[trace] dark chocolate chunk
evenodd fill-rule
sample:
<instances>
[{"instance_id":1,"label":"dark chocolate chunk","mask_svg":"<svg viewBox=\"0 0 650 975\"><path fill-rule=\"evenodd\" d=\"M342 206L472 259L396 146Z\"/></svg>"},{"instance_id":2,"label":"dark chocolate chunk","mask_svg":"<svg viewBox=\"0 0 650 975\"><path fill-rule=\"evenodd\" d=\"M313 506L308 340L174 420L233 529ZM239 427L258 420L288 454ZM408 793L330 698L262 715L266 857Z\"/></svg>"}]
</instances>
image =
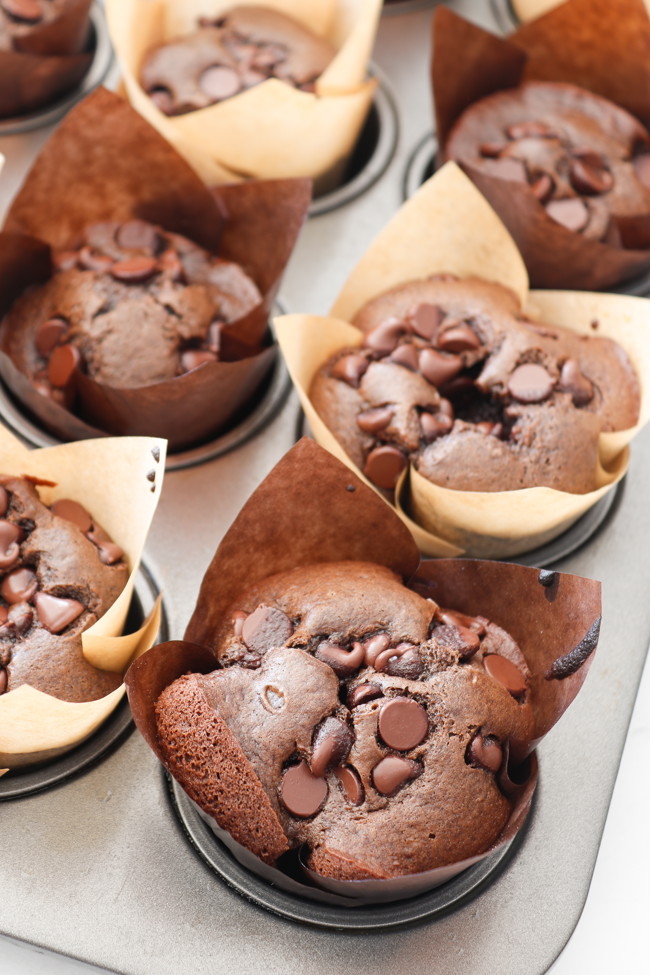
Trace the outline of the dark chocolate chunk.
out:
<instances>
[{"instance_id":1,"label":"dark chocolate chunk","mask_svg":"<svg viewBox=\"0 0 650 975\"><path fill-rule=\"evenodd\" d=\"M360 805L364 799L364 790L360 779L357 772L348 766L341 766L333 770L336 776L344 794L351 803L356 806Z\"/></svg>"},{"instance_id":2,"label":"dark chocolate chunk","mask_svg":"<svg viewBox=\"0 0 650 975\"><path fill-rule=\"evenodd\" d=\"M74 599L57 597L43 592L36 592L34 598L39 619L43 626L51 633L57 634L61 632L84 612L85 608L83 604Z\"/></svg>"},{"instance_id":3,"label":"dark chocolate chunk","mask_svg":"<svg viewBox=\"0 0 650 975\"><path fill-rule=\"evenodd\" d=\"M313 738L310 764L313 775L322 776L329 770L345 761L354 742L354 735L350 728L340 719L333 717L328 717L317 727Z\"/></svg>"},{"instance_id":4,"label":"dark chocolate chunk","mask_svg":"<svg viewBox=\"0 0 650 975\"><path fill-rule=\"evenodd\" d=\"M242 629L242 639L248 648L259 653L264 653L270 648L283 646L289 638L293 632L293 626L288 616L279 609L268 606L260 605L244 621Z\"/></svg>"},{"instance_id":5,"label":"dark chocolate chunk","mask_svg":"<svg viewBox=\"0 0 650 975\"><path fill-rule=\"evenodd\" d=\"M296 817L307 818L316 814L322 807L327 799L328 787L325 779L312 774L306 761L302 760L299 764L289 767L283 775L280 786L280 798L287 810Z\"/></svg>"},{"instance_id":6,"label":"dark chocolate chunk","mask_svg":"<svg viewBox=\"0 0 650 975\"><path fill-rule=\"evenodd\" d=\"M598 617L591 626L583 639L567 654L555 660L545 677L548 680L554 679L562 680L574 673L579 669L593 652L597 645L600 631L601 617Z\"/></svg>"},{"instance_id":7,"label":"dark chocolate chunk","mask_svg":"<svg viewBox=\"0 0 650 975\"><path fill-rule=\"evenodd\" d=\"M489 676L503 686L513 697L518 698L526 691L527 685L525 677L516 665L506 658L498 654L488 654L483 659L483 663L485 670Z\"/></svg>"},{"instance_id":8,"label":"dark chocolate chunk","mask_svg":"<svg viewBox=\"0 0 650 975\"><path fill-rule=\"evenodd\" d=\"M93 531L88 531L87 536L91 542L96 545L100 560L103 564L112 565L121 560L124 554L123 550L115 543L106 538L102 538ZM152 490L156 489L152 487Z\"/></svg>"},{"instance_id":9,"label":"dark chocolate chunk","mask_svg":"<svg viewBox=\"0 0 650 975\"><path fill-rule=\"evenodd\" d=\"M382 445L373 449L368 455L364 468L364 474L370 481L379 487L390 490L394 488L400 475L407 465L407 459L404 453L397 447L390 445Z\"/></svg>"},{"instance_id":10,"label":"dark chocolate chunk","mask_svg":"<svg viewBox=\"0 0 650 975\"><path fill-rule=\"evenodd\" d=\"M422 768L415 762L398 756L390 755L382 759L372 770L372 779L374 787L380 794L389 796L396 792L403 785L421 774Z\"/></svg>"},{"instance_id":11,"label":"dark chocolate chunk","mask_svg":"<svg viewBox=\"0 0 650 975\"><path fill-rule=\"evenodd\" d=\"M389 700L381 708L378 721L378 730L381 737L388 747L401 751L407 751L415 747L423 741L429 731L429 723L426 710L417 701L404 697L397 697Z\"/></svg>"},{"instance_id":12,"label":"dark chocolate chunk","mask_svg":"<svg viewBox=\"0 0 650 975\"><path fill-rule=\"evenodd\" d=\"M522 403L540 403L549 397L556 382L544 367L536 363L526 363L516 367L508 379L508 391L513 398Z\"/></svg>"}]
</instances>

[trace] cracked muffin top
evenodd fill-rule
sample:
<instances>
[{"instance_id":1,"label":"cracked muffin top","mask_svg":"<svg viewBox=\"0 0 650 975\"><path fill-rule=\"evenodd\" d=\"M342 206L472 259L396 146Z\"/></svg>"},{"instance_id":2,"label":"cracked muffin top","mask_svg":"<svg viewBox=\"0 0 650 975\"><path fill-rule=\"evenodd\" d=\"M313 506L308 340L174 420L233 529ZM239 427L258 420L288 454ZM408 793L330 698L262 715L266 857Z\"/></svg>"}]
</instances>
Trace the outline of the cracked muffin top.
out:
<instances>
[{"instance_id":1,"label":"cracked muffin top","mask_svg":"<svg viewBox=\"0 0 650 975\"><path fill-rule=\"evenodd\" d=\"M74 397L74 371L78 367L95 380L117 388L141 387L173 378L222 356L220 336L222 326L243 316L262 301L258 287L238 264L219 259L186 238L141 220L92 224L69 249L52 254L56 272L47 283L29 288L13 305L5 318L10 355L39 391L69 408Z\"/></svg>"},{"instance_id":2,"label":"cracked muffin top","mask_svg":"<svg viewBox=\"0 0 650 975\"><path fill-rule=\"evenodd\" d=\"M169 769L195 801L241 844L271 864L286 851L307 844L309 866L320 874L341 879L385 878L436 868L488 850L507 823L518 791L509 774L509 755L534 735L529 669L515 640L491 621L446 610L405 587L391 570L371 563L347 562L304 566L268 578L245 591L226 614L213 646L222 669L206 675L186 674L164 690L156 705L158 732Z\"/></svg>"},{"instance_id":3,"label":"cracked muffin top","mask_svg":"<svg viewBox=\"0 0 650 975\"><path fill-rule=\"evenodd\" d=\"M541 486L577 493L587 493L596 487L599 433L631 428L638 419L640 404L639 381L625 352L613 340L595 334L587 336L559 327L532 321L521 313L517 298L503 286L475 278L459 279L450 274L402 284L368 302L352 321L364 333L361 347L340 349L316 373L309 394L314 407L356 465L379 488L390 493L410 460L424 477L444 487L469 491L498 491Z\"/></svg>"}]
</instances>

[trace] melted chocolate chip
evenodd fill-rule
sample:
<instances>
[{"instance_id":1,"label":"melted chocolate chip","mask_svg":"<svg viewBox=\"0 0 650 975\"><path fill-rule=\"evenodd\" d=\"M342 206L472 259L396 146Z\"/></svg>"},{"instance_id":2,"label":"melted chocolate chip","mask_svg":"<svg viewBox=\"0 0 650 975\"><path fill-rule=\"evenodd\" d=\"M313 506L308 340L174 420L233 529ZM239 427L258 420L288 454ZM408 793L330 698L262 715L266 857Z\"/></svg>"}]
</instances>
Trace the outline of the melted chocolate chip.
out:
<instances>
[{"instance_id":1,"label":"melted chocolate chip","mask_svg":"<svg viewBox=\"0 0 650 975\"><path fill-rule=\"evenodd\" d=\"M5 520L0 520L0 570L5 570L9 568L17 562L20 554L19 543L21 539L22 533L21 529L17 526L10 522Z\"/></svg>"},{"instance_id":2,"label":"melted chocolate chip","mask_svg":"<svg viewBox=\"0 0 650 975\"><path fill-rule=\"evenodd\" d=\"M312 774L306 761L302 760L299 764L289 767L283 775L280 786L280 798L287 810L293 815L300 818L308 818L316 814L322 807L327 799L328 787L325 779Z\"/></svg>"},{"instance_id":3,"label":"melted chocolate chip","mask_svg":"<svg viewBox=\"0 0 650 975\"><path fill-rule=\"evenodd\" d=\"M414 332L420 337L429 341L435 337L439 327L445 316L444 311L437 306L426 303L422 303L415 308L409 315L409 320Z\"/></svg>"},{"instance_id":4,"label":"melted chocolate chip","mask_svg":"<svg viewBox=\"0 0 650 975\"><path fill-rule=\"evenodd\" d=\"M57 634L61 632L84 612L85 608L78 600L58 597L42 592L36 592L34 598L37 612L40 622L50 633Z\"/></svg>"},{"instance_id":5,"label":"melted chocolate chip","mask_svg":"<svg viewBox=\"0 0 650 975\"><path fill-rule=\"evenodd\" d=\"M427 412L420 413L419 420L422 438L429 443L450 432L453 426L453 419L446 415L441 413L434 415Z\"/></svg>"},{"instance_id":6,"label":"melted chocolate chip","mask_svg":"<svg viewBox=\"0 0 650 975\"><path fill-rule=\"evenodd\" d=\"M350 385L356 388L367 369L369 364L367 358L360 354L348 354L340 358L334 365L331 370L331 375L336 378L346 382Z\"/></svg>"},{"instance_id":7,"label":"melted chocolate chip","mask_svg":"<svg viewBox=\"0 0 650 975\"><path fill-rule=\"evenodd\" d=\"M311 770L314 776L323 776L335 766L339 765L345 761L354 742L354 736L350 728L342 721L334 717L328 717L319 725L314 734L310 762Z\"/></svg>"},{"instance_id":8,"label":"melted chocolate chip","mask_svg":"<svg viewBox=\"0 0 650 975\"><path fill-rule=\"evenodd\" d=\"M53 514L77 525L84 532L89 532L92 528L92 520L89 514L83 506L77 502L70 499L60 499L51 504L51 510Z\"/></svg>"},{"instance_id":9,"label":"melted chocolate chip","mask_svg":"<svg viewBox=\"0 0 650 975\"><path fill-rule=\"evenodd\" d=\"M344 678L354 673L362 665L364 658L364 650L361 644L355 643L352 650L348 651L343 647L332 643L322 642L316 649L314 656L331 667L339 678Z\"/></svg>"},{"instance_id":10,"label":"melted chocolate chip","mask_svg":"<svg viewBox=\"0 0 650 975\"><path fill-rule=\"evenodd\" d=\"M363 341L363 346L382 356L389 355L397 346L400 338L404 335L407 330L405 323L396 319L389 319L365 334Z\"/></svg>"},{"instance_id":11,"label":"melted chocolate chip","mask_svg":"<svg viewBox=\"0 0 650 975\"><path fill-rule=\"evenodd\" d=\"M478 337L471 327L465 322L461 322L460 324L452 326L444 330L439 336L437 342L438 348L443 351L453 353L459 353L476 350L480 347L480 341Z\"/></svg>"},{"instance_id":12,"label":"melted chocolate chip","mask_svg":"<svg viewBox=\"0 0 650 975\"><path fill-rule=\"evenodd\" d=\"M574 405L578 407L586 405L592 400L594 392L592 383L582 374L579 364L575 359L567 359L562 366L559 383L559 389L570 394L572 398Z\"/></svg>"},{"instance_id":13,"label":"melted chocolate chip","mask_svg":"<svg viewBox=\"0 0 650 975\"><path fill-rule=\"evenodd\" d=\"M372 780L376 791L383 795L390 796L409 781L418 777L423 769L415 762L398 756L390 755L381 760L372 771Z\"/></svg>"},{"instance_id":14,"label":"melted chocolate chip","mask_svg":"<svg viewBox=\"0 0 650 975\"><path fill-rule=\"evenodd\" d=\"M33 609L28 603L24 602L13 604L8 613L7 620L15 629L18 634L21 635L28 630L32 623L33 619Z\"/></svg>"},{"instance_id":15,"label":"melted chocolate chip","mask_svg":"<svg viewBox=\"0 0 650 975\"><path fill-rule=\"evenodd\" d=\"M0 594L6 603L13 604L31 600L36 592L38 584L37 578L35 574L31 569L23 567L14 570L5 577L0 585Z\"/></svg>"},{"instance_id":16,"label":"melted chocolate chip","mask_svg":"<svg viewBox=\"0 0 650 975\"><path fill-rule=\"evenodd\" d=\"M579 669L593 652L597 645L600 631L601 617L598 617L591 626L583 639L567 654L557 659L544 677L548 680L554 679L562 680L574 673Z\"/></svg>"},{"instance_id":17,"label":"melted chocolate chip","mask_svg":"<svg viewBox=\"0 0 650 975\"><path fill-rule=\"evenodd\" d=\"M407 465L407 458L399 448L391 445L382 445L373 449L368 455L364 468L364 474L370 481L379 487L389 490L394 488L400 475Z\"/></svg>"},{"instance_id":18,"label":"melted chocolate chip","mask_svg":"<svg viewBox=\"0 0 650 975\"><path fill-rule=\"evenodd\" d=\"M351 710L370 701L380 698L383 694L381 687L374 683L371 682L358 685L349 691L347 698L347 707Z\"/></svg>"},{"instance_id":19,"label":"melted chocolate chip","mask_svg":"<svg viewBox=\"0 0 650 975\"><path fill-rule=\"evenodd\" d=\"M446 355L433 349L423 349L419 356L419 370L426 380L436 387L443 386L456 376L462 369L462 359L456 355Z\"/></svg>"},{"instance_id":20,"label":"melted chocolate chip","mask_svg":"<svg viewBox=\"0 0 650 975\"><path fill-rule=\"evenodd\" d=\"M242 639L248 648L259 653L264 653L270 648L283 646L289 638L293 632L293 625L287 615L279 609L268 606L261 605L245 619L242 629Z\"/></svg>"},{"instance_id":21,"label":"melted chocolate chip","mask_svg":"<svg viewBox=\"0 0 650 975\"><path fill-rule=\"evenodd\" d=\"M379 714L378 725L379 735L388 747L400 751L407 751L415 747L423 741L429 731L429 723L426 710L417 702L405 697L397 697L389 700L382 707Z\"/></svg>"},{"instance_id":22,"label":"melted chocolate chip","mask_svg":"<svg viewBox=\"0 0 650 975\"><path fill-rule=\"evenodd\" d=\"M359 414L356 419L357 424L362 431L369 433L376 433L386 428L390 423L394 414L394 408L390 406L385 406L367 410Z\"/></svg>"},{"instance_id":23,"label":"melted chocolate chip","mask_svg":"<svg viewBox=\"0 0 650 975\"><path fill-rule=\"evenodd\" d=\"M508 382L508 391L513 398L522 403L535 403L542 402L550 396L556 382L543 366L535 363L526 363L517 367L510 376Z\"/></svg>"},{"instance_id":24,"label":"melted chocolate chip","mask_svg":"<svg viewBox=\"0 0 650 975\"><path fill-rule=\"evenodd\" d=\"M399 677L410 680L417 680L422 674L424 670L424 665L418 650L416 647L412 647L398 657L392 657L388 662L385 671L388 675Z\"/></svg>"},{"instance_id":25,"label":"melted chocolate chip","mask_svg":"<svg viewBox=\"0 0 650 975\"><path fill-rule=\"evenodd\" d=\"M411 343L405 343L397 346L390 356L390 361L406 368L412 371L418 371L418 354L415 346Z\"/></svg>"},{"instance_id":26,"label":"melted chocolate chip","mask_svg":"<svg viewBox=\"0 0 650 975\"><path fill-rule=\"evenodd\" d=\"M124 554L123 550L116 544L105 538L101 538L97 533L91 531L86 533L88 538L97 547L100 560L103 564L111 565L121 560Z\"/></svg>"},{"instance_id":27,"label":"melted chocolate chip","mask_svg":"<svg viewBox=\"0 0 650 975\"><path fill-rule=\"evenodd\" d=\"M442 645L448 647L457 652L461 661L465 661L471 658L476 652L480 645L480 640L478 634L474 631L454 623L453 625L448 625L436 626L432 634L435 639Z\"/></svg>"},{"instance_id":28,"label":"melted chocolate chip","mask_svg":"<svg viewBox=\"0 0 650 975\"><path fill-rule=\"evenodd\" d=\"M494 773L498 772L502 763L503 751L498 739L493 735L484 736L477 734L472 740L468 746L466 754L466 762L471 765Z\"/></svg>"},{"instance_id":29,"label":"melted chocolate chip","mask_svg":"<svg viewBox=\"0 0 650 975\"><path fill-rule=\"evenodd\" d=\"M484 667L489 676L503 686L513 697L518 698L523 695L527 687L526 679L518 667L506 658L498 654L488 654L483 659Z\"/></svg>"},{"instance_id":30,"label":"melted chocolate chip","mask_svg":"<svg viewBox=\"0 0 650 975\"><path fill-rule=\"evenodd\" d=\"M333 770L343 792L352 805L358 806L364 801L364 790L360 779L357 772L348 766L341 766Z\"/></svg>"},{"instance_id":31,"label":"melted chocolate chip","mask_svg":"<svg viewBox=\"0 0 650 975\"><path fill-rule=\"evenodd\" d=\"M364 640L362 645L365 661L367 665L373 667L378 657L390 646L391 640L389 635L385 632L381 632Z\"/></svg>"},{"instance_id":32,"label":"melted chocolate chip","mask_svg":"<svg viewBox=\"0 0 650 975\"><path fill-rule=\"evenodd\" d=\"M587 195L598 195L611 190L614 184L613 176L609 171L604 160L595 153L590 153L573 160L570 167L569 177L572 185L577 192Z\"/></svg>"}]
</instances>

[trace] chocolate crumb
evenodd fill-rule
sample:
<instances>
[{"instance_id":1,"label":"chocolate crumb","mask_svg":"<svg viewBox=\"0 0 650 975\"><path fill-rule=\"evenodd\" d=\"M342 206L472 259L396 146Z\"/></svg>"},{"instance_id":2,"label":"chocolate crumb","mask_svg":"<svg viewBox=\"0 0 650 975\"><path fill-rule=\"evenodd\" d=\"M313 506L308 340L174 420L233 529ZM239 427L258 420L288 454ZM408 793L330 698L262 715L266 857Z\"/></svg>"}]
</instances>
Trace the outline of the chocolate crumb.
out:
<instances>
[{"instance_id":1,"label":"chocolate crumb","mask_svg":"<svg viewBox=\"0 0 650 975\"><path fill-rule=\"evenodd\" d=\"M148 471L146 475L147 480L153 482L155 481L156 473L154 469Z\"/></svg>"},{"instance_id":2,"label":"chocolate crumb","mask_svg":"<svg viewBox=\"0 0 650 975\"><path fill-rule=\"evenodd\" d=\"M545 676L545 680L562 680L572 675L580 668L595 649L598 641L602 617L598 617L591 626L582 640L567 654L557 659L553 664Z\"/></svg>"}]
</instances>

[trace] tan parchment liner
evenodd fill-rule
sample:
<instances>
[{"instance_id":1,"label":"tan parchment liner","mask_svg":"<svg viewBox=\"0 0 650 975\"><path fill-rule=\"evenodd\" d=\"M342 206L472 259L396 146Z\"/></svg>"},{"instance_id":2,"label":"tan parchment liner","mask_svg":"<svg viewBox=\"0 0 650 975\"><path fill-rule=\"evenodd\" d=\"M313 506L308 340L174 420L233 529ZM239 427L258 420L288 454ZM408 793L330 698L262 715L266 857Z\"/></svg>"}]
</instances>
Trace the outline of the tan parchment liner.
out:
<instances>
[{"instance_id":1,"label":"tan parchment liner","mask_svg":"<svg viewBox=\"0 0 650 975\"><path fill-rule=\"evenodd\" d=\"M79 501L124 550L130 573L126 586L115 602L99 620L82 634L83 653L88 662L100 669L123 672L135 656L149 649L159 629L160 605L158 601L137 633L121 636L132 595L135 578L151 521L157 505L163 483L166 441L149 438L111 438L79 442L31 451L0 426L0 472L19 476L25 474L56 482L56 487L39 486L39 495L46 505L64 497ZM50 758L62 753L87 738L114 709L124 693L124 685L97 701L80 703L64 702L24 684L18 688L0 696L0 766L14 768ZM149 476L152 471L156 473L153 482Z\"/></svg>"},{"instance_id":2,"label":"tan parchment liner","mask_svg":"<svg viewBox=\"0 0 650 975\"><path fill-rule=\"evenodd\" d=\"M93 52L83 52L89 33L89 11L91 0L70 0L65 9L54 19L30 30L28 34L17 39L16 50L0 51L0 118L26 114L52 102L79 83L89 68L93 58Z\"/></svg>"},{"instance_id":3,"label":"tan parchment liner","mask_svg":"<svg viewBox=\"0 0 650 975\"><path fill-rule=\"evenodd\" d=\"M254 397L272 367L276 351L266 338L270 309L307 212L311 196L311 184L307 179L269 180L208 189L179 154L120 97L100 87L70 112L39 154L8 211L0 240L0 316L28 285L45 280L50 274L49 248L65 248L92 222L141 218L185 236L224 259L241 264L258 286L261 301L222 330L225 361L209 362L181 376L140 387L112 387L77 371L79 417L36 390L29 379L20 372L11 334L5 327L0 337L0 373L11 390L47 428L66 441L105 434L165 436L172 450L190 446L222 431Z\"/></svg>"},{"instance_id":4,"label":"tan parchment liner","mask_svg":"<svg viewBox=\"0 0 650 975\"><path fill-rule=\"evenodd\" d=\"M549 589L540 584L538 570L516 565L460 560L419 561L416 545L393 511L331 455L304 437L276 466L250 498L223 539L203 579L196 607L183 640L160 645L134 663L127 673L126 684L134 719L145 739L164 765L164 757L157 735L154 707L159 694L183 672L208 673L216 667L212 650L215 634L238 593L270 574L302 565L339 560L360 560L390 566L412 587L443 606L483 615L510 631L520 646L531 671L531 699L534 710L533 740L516 744L520 758L529 753L557 721L579 691L592 657L563 680L547 679L551 665L578 646L600 616L600 583L558 572ZM404 898L438 885L511 840L523 823L531 801L536 779L534 756L529 776L517 791L510 820L493 845L482 855L454 864L392 880L340 882L326 880L307 870L302 875L331 893L325 898L277 869L264 864L236 843L208 816L211 827L244 865L285 889L337 903L331 896L345 897L357 904Z\"/></svg>"},{"instance_id":5,"label":"tan parchment liner","mask_svg":"<svg viewBox=\"0 0 650 975\"><path fill-rule=\"evenodd\" d=\"M125 90L131 103L181 153L208 184L252 177L260 178L319 177L319 189L328 189L353 147L369 109L377 84L375 80L364 81L381 10L381 0L260 0L257 4L252 0L137 0L107 0L106 7L110 33L122 70ZM332 42L339 52L316 83L316 94L302 92L274 78L219 104L177 117L167 117L155 107L138 82L140 65L148 48L195 30L198 15L213 16L237 5L265 5L295 18Z\"/></svg>"},{"instance_id":6,"label":"tan parchment liner","mask_svg":"<svg viewBox=\"0 0 650 975\"><path fill-rule=\"evenodd\" d=\"M311 405L307 394L316 371L334 351L347 345L361 345L362 333L348 322L366 301L395 285L438 272L452 272L461 276L476 275L511 288L531 316L587 334L597 334L613 338L625 349L639 376L642 394L639 422L634 428L599 436L600 463L596 476L597 489L586 494L573 494L543 487L501 492L468 492L441 488L422 477L413 468L401 479L396 491L398 512L413 532L423 554L434 556L466 554L494 557L510 556L533 548L555 537L600 499L625 473L628 461L627 445L650 416L650 302L642 298L577 292L529 292L523 262L506 229L480 193L454 163L446 164L405 204L375 240L348 279L334 305L331 318L303 315L282 316L274 321L279 342L315 439L363 478ZM596 333L590 326L595 318L600 323Z\"/></svg>"},{"instance_id":7,"label":"tan parchment liner","mask_svg":"<svg viewBox=\"0 0 650 975\"><path fill-rule=\"evenodd\" d=\"M594 92L634 115L650 127L650 21L643 0L570 0L504 38L496 36L442 6L437 8L433 21L431 78L441 159L448 158L448 135L466 108L499 90L515 88L523 81L566 82ZM643 273L650 267L649 230L650 214L613 218L613 226L627 246L594 240L573 232L552 219L527 184L499 178L473 165L472 160L459 158L465 170L501 216L519 246L534 286L548 288L576 287L586 290L604 289ZM604 118L604 127L616 127L616 118Z\"/></svg>"}]
</instances>

